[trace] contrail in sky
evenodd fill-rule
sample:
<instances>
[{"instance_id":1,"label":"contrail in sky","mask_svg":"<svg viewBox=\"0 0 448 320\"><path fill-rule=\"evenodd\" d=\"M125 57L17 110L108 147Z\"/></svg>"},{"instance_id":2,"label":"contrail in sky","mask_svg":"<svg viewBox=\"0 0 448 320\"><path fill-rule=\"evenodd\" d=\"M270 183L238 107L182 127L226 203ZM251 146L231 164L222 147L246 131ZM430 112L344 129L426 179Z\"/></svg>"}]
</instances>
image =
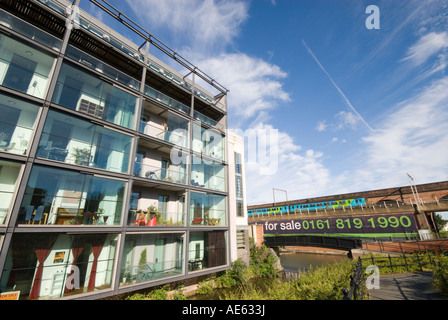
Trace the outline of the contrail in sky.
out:
<instances>
[{"instance_id":1,"label":"contrail in sky","mask_svg":"<svg viewBox=\"0 0 448 320\"><path fill-rule=\"evenodd\" d=\"M348 106L359 118L371 131L375 131L359 113L350 102L342 91L322 65L303 39L301 41L308 51L309 53L327 76L334 86L338 91L345 101Z\"/></svg>"}]
</instances>

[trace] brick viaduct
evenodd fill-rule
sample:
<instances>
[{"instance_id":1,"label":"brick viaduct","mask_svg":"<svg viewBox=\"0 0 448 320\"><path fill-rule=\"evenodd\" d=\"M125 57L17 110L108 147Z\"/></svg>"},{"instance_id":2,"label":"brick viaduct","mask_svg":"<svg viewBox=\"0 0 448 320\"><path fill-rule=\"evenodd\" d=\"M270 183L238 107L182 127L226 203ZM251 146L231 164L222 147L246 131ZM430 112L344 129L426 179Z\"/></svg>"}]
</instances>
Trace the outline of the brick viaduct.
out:
<instances>
[{"instance_id":1,"label":"brick viaduct","mask_svg":"<svg viewBox=\"0 0 448 320\"><path fill-rule=\"evenodd\" d=\"M366 202L366 206L354 208L346 208L319 210L304 212L300 214L294 213L279 215L249 216L249 222L284 219L290 219L293 214L295 219L306 218L313 216L317 216L328 217L338 215L345 215L353 213L360 215L407 213L414 213L419 229L430 229L436 232L435 228L433 214L435 212L448 211L448 181L416 185L414 191L410 186L406 186L374 190L319 197L265 204L248 206L248 209L256 209L287 206L299 204L326 202L349 199L365 198Z\"/></svg>"}]
</instances>

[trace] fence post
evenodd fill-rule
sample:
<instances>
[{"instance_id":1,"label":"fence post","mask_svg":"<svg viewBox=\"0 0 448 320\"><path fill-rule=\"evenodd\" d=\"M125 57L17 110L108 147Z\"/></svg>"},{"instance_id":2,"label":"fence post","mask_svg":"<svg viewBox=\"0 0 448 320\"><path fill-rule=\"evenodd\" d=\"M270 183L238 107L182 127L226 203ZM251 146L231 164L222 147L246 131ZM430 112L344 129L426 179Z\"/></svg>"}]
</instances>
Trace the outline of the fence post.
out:
<instances>
[{"instance_id":1,"label":"fence post","mask_svg":"<svg viewBox=\"0 0 448 320\"><path fill-rule=\"evenodd\" d=\"M416 253L418 262L420 269L420 271L424 271L422 269L422 265L419 257L419 253L418 252Z\"/></svg>"},{"instance_id":2,"label":"fence post","mask_svg":"<svg viewBox=\"0 0 448 320\"><path fill-rule=\"evenodd\" d=\"M392 272L394 272L393 269L392 261L390 255L391 254L388 254L388 258L389 258L390 265Z\"/></svg>"}]
</instances>

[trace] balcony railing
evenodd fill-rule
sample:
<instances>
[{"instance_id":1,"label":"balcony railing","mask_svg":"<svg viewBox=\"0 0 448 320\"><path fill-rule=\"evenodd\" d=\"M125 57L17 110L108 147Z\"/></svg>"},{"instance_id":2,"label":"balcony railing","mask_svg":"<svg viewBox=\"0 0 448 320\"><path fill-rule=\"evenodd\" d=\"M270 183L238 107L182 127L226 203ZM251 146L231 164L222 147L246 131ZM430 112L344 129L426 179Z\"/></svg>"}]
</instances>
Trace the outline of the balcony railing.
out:
<instances>
[{"instance_id":1,"label":"balcony railing","mask_svg":"<svg viewBox=\"0 0 448 320\"><path fill-rule=\"evenodd\" d=\"M151 262L139 265L134 265L128 266L126 270L122 270L121 277L120 286L125 286L142 283L165 278L179 275L183 274L183 267L184 259L177 259L175 260L167 260L155 262Z\"/></svg>"},{"instance_id":2,"label":"balcony railing","mask_svg":"<svg viewBox=\"0 0 448 320\"><path fill-rule=\"evenodd\" d=\"M188 131L181 128L173 130L166 130L159 128L142 120L140 121L139 132L140 132L164 141L172 143L178 146L184 147L188 147Z\"/></svg>"},{"instance_id":3,"label":"balcony railing","mask_svg":"<svg viewBox=\"0 0 448 320\"><path fill-rule=\"evenodd\" d=\"M136 161L134 167L134 176L139 177L145 178L151 180L163 181L168 182L182 184L186 184L186 172L185 168L179 167L172 167L168 169L152 166Z\"/></svg>"},{"instance_id":4,"label":"balcony railing","mask_svg":"<svg viewBox=\"0 0 448 320\"><path fill-rule=\"evenodd\" d=\"M0 25L4 26L19 33L24 36L37 42L47 47L56 51L60 51L62 43L62 40L59 39L25 22L1 9L0 10Z\"/></svg>"},{"instance_id":5,"label":"balcony railing","mask_svg":"<svg viewBox=\"0 0 448 320\"><path fill-rule=\"evenodd\" d=\"M160 102L165 105L174 110L179 111L183 113L188 115L190 111L189 107L179 102L160 92L146 85L145 84L145 88L144 93L149 97Z\"/></svg>"},{"instance_id":6,"label":"balcony railing","mask_svg":"<svg viewBox=\"0 0 448 320\"><path fill-rule=\"evenodd\" d=\"M136 226L143 227L141 226L157 227L166 226L170 227L177 226L184 226L185 222L184 221L185 214L182 212L167 212L157 211L153 212L141 210L130 210L128 222L128 225L132 226Z\"/></svg>"}]
</instances>

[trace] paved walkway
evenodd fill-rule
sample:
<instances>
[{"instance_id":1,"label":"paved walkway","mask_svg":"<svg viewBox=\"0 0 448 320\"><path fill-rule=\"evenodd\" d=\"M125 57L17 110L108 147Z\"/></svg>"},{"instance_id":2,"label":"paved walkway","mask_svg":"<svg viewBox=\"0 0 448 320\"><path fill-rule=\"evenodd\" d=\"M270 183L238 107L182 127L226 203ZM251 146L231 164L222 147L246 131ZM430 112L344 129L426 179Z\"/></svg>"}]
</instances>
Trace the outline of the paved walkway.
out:
<instances>
[{"instance_id":1,"label":"paved walkway","mask_svg":"<svg viewBox=\"0 0 448 320\"><path fill-rule=\"evenodd\" d=\"M370 298L372 300L448 300L448 298L444 296L430 286L433 278L432 272L421 272L406 274L386 275L380 276L380 289L375 289L369 290Z\"/></svg>"}]
</instances>

